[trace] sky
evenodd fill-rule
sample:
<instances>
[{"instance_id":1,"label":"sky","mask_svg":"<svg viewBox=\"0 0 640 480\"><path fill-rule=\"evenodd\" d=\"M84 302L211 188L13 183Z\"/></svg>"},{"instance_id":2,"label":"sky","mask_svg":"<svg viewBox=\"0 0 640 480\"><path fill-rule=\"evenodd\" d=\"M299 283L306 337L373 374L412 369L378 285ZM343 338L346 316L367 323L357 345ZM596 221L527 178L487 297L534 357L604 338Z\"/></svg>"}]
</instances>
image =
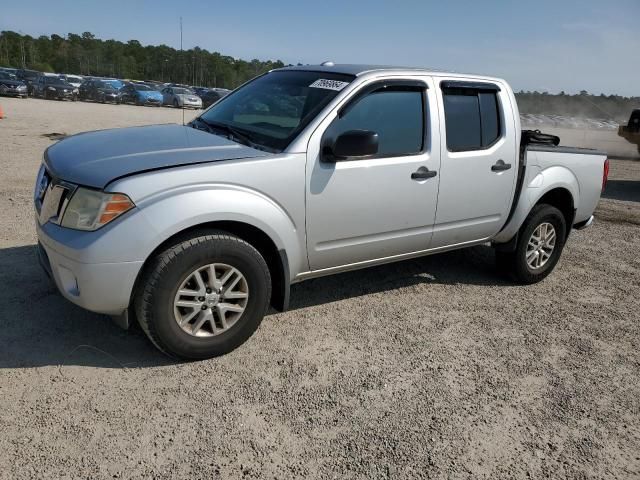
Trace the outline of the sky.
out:
<instances>
[{"instance_id":1,"label":"sky","mask_svg":"<svg viewBox=\"0 0 640 480\"><path fill-rule=\"evenodd\" d=\"M0 30L12 30L35 36L42 35L91 32L101 39L138 40L143 44L163 44L180 48L179 16L183 17L184 49L196 46L242 59L281 60L285 63L313 64L328 60L338 63L367 63L426 67L457 72L486 74L505 78L516 89L574 93L583 90L594 93L640 96L640 21L640 0L539 0L535 1L479 0L399 0L393 1L373 0L324 0L320 2L288 0L217 2L166 0L81 0L31 0L27 2L0 0Z\"/></svg>"}]
</instances>

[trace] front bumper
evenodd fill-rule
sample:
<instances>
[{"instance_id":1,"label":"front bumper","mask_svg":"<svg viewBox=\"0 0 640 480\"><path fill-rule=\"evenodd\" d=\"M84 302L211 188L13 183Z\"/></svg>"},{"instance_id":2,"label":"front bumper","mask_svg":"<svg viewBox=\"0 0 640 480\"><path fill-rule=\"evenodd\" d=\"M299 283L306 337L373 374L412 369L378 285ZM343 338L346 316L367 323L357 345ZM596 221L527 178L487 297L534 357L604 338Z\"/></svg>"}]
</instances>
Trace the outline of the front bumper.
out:
<instances>
[{"instance_id":1,"label":"front bumper","mask_svg":"<svg viewBox=\"0 0 640 480\"><path fill-rule=\"evenodd\" d=\"M202 108L202 102L192 102L186 101L181 105L185 108L189 108L200 109Z\"/></svg>"},{"instance_id":2,"label":"front bumper","mask_svg":"<svg viewBox=\"0 0 640 480\"><path fill-rule=\"evenodd\" d=\"M48 91L47 94L50 98L55 98L60 100L77 98L75 93L72 91L65 92L61 90L56 90L55 92L51 91Z\"/></svg>"},{"instance_id":3,"label":"front bumper","mask_svg":"<svg viewBox=\"0 0 640 480\"><path fill-rule=\"evenodd\" d=\"M141 103L145 105L160 106L161 106L163 102L162 99L150 98L143 98L142 100L141 98Z\"/></svg>"},{"instance_id":4,"label":"front bumper","mask_svg":"<svg viewBox=\"0 0 640 480\"><path fill-rule=\"evenodd\" d=\"M120 315L128 308L136 278L144 262L140 261L113 263L85 263L60 252L56 242L39 224L36 219L39 262L49 277L53 280L61 294L72 303L91 311L108 315ZM47 225L50 229L59 229L62 227Z\"/></svg>"},{"instance_id":5,"label":"front bumper","mask_svg":"<svg viewBox=\"0 0 640 480\"><path fill-rule=\"evenodd\" d=\"M100 96L100 99L105 102L109 102L118 103L119 101L119 96L116 94L104 94Z\"/></svg>"},{"instance_id":6,"label":"front bumper","mask_svg":"<svg viewBox=\"0 0 640 480\"><path fill-rule=\"evenodd\" d=\"M27 97L28 95L28 90L25 88L24 90L20 90L8 88L6 89L0 89L0 95L8 96L21 97Z\"/></svg>"}]
</instances>

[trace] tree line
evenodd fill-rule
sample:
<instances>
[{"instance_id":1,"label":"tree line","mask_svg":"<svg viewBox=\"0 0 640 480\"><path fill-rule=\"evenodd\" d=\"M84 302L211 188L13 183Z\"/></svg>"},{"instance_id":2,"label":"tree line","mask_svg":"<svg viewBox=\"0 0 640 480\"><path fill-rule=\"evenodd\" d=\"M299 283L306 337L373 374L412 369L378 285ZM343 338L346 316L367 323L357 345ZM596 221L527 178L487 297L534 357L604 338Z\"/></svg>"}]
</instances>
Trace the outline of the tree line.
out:
<instances>
[{"instance_id":1,"label":"tree line","mask_svg":"<svg viewBox=\"0 0 640 480\"><path fill-rule=\"evenodd\" d=\"M276 60L261 61L256 59L245 61L197 47L183 51L164 45L153 45L143 46L137 39L126 42L99 39L89 32L78 34L70 33L65 36L56 35L34 37L11 31L1 31L0 36L0 66L31 69L40 71L146 80L155 80L213 87L234 88L248 80L271 69L283 67L283 62Z\"/></svg>"},{"instance_id":2,"label":"tree line","mask_svg":"<svg viewBox=\"0 0 640 480\"><path fill-rule=\"evenodd\" d=\"M152 45L144 46L137 40L122 41L97 39L92 33L43 36L37 38L12 31L1 31L0 36L0 66L34 69L40 71L146 80L155 80L213 87L234 88L248 80L271 69L283 67L284 63L278 60L263 61L256 59L246 61L196 47L183 51L164 45ZM615 95L592 95L585 91L572 95L562 92L558 94L519 91L516 96L521 112L526 113L609 119L620 121L626 120L633 108L640 108L640 97L626 97Z\"/></svg>"}]
</instances>

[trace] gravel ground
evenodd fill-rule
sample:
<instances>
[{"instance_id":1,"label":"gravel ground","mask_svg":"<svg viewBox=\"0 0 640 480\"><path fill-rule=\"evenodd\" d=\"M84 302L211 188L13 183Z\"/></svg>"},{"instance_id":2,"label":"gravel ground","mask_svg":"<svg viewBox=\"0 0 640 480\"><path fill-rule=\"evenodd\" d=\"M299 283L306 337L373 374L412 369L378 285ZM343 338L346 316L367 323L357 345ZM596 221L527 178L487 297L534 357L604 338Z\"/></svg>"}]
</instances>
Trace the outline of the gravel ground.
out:
<instances>
[{"instance_id":1,"label":"gravel ground","mask_svg":"<svg viewBox=\"0 0 640 480\"><path fill-rule=\"evenodd\" d=\"M568 478L640 478L640 256L640 161L632 156L612 162L610 198L602 199L593 228L573 233L556 271L541 284L524 287L508 283L495 273L491 249L479 247L312 281L293 286L291 311L269 315L253 338L233 353L211 361L175 364L156 351L137 328L125 333L105 317L83 311L64 300L47 281L37 265L30 193L43 150L53 141L43 135L131 125L180 121L180 113L174 109L0 99L7 118L0 121L0 427L0 479L41 478Z\"/></svg>"}]
</instances>

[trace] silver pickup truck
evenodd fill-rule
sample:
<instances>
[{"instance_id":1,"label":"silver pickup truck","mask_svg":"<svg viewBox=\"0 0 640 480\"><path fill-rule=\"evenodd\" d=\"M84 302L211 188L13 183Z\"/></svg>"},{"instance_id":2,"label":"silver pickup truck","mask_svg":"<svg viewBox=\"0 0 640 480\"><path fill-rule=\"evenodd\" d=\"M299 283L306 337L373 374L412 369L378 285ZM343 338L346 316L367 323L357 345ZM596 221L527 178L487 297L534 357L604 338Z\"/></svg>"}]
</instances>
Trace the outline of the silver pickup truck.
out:
<instances>
[{"instance_id":1,"label":"silver pickup truck","mask_svg":"<svg viewBox=\"0 0 640 480\"><path fill-rule=\"evenodd\" d=\"M256 330L269 306L287 309L291 284L323 275L491 242L495 248L498 265L520 283L534 283L544 278L554 269L571 229L589 226L607 175L606 154L592 150L521 143L520 117L511 87L501 79L414 69L330 64L277 69L246 83L186 125L160 125L80 133L51 146L45 153L34 193L40 260L65 298L91 311L112 315L125 328L134 316L155 345L172 356L195 359L223 354L242 344Z\"/></svg>"}]
</instances>

